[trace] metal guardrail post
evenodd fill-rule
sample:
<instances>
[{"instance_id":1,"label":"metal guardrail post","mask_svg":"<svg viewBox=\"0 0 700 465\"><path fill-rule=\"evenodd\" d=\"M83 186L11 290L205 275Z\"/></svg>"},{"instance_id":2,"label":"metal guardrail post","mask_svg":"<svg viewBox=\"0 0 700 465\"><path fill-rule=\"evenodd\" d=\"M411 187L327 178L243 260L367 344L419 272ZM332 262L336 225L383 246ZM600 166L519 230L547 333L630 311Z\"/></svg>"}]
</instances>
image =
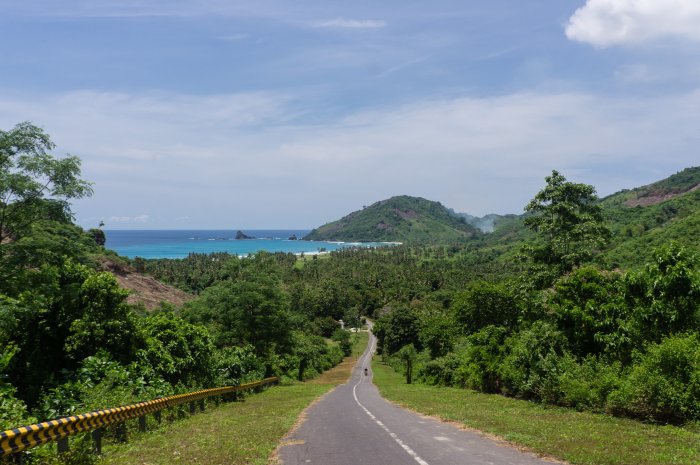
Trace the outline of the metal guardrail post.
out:
<instances>
[{"instance_id":1,"label":"metal guardrail post","mask_svg":"<svg viewBox=\"0 0 700 465\"><path fill-rule=\"evenodd\" d=\"M142 432L146 432L147 428L146 418L145 416L141 416L139 417L138 418L138 423L139 431Z\"/></svg>"},{"instance_id":2,"label":"metal guardrail post","mask_svg":"<svg viewBox=\"0 0 700 465\"><path fill-rule=\"evenodd\" d=\"M160 425L162 421L162 412L163 411L159 410L154 413L154 416L158 424Z\"/></svg>"},{"instance_id":3,"label":"metal guardrail post","mask_svg":"<svg viewBox=\"0 0 700 465\"><path fill-rule=\"evenodd\" d=\"M195 414L196 409L195 402L193 401L189 403L189 411L191 415Z\"/></svg>"},{"instance_id":4,"label":"metal guardrail post","mask_svg":"<svg viewBox=\"0 0 700 465\"><path fill-rule=\"evenodd\" d=\"M201 399L199 403L200 411L203 412L205 411L205 399Z\"/></svg>"},{"instance_id":5,"label":"metal guardrail post","mask_svg":"<svg viewBox=\"0 0 700 465\"><path fill-rule=\"evenodd\" d=\"M96 454L101 455L102 453L102 428L97 428L91 432L91 435L93 443L93 447Z\"/></svg>"},{"instance_id":6,"label":"metal guardrail post","mask_svg":"<svg viewBox=\"0 0 700 465\"><path fill-rule=\"evenodd\" d=\"M67 437L66 437L59 439L57 442L57 450L59 454L62 454L69 451L69 441Z\"/></svg>"},{"instance_id":7,"label":"metal guardrail post","mask_svg":"<svg viewBox=\"0 0 700 465\"><path fill-rule=\"evenodd\" d=\"M116 432L115 430L116 437L119 442L124 443L128 442L128 435L127 431L126 424L125 422L122 422L116 425Z\"/></svg>"},{"instance_id":8,"label":"metal guardrail post","mask_svg":"<svg viewBox=\"0 0 700 465\"><path fill-rule=\"evenodd\" d=\"M21 453L14 454L13 456L13 460L16 465L23 465L24 461L24 454L20 452Z\"/></svg>"}]
</instances>

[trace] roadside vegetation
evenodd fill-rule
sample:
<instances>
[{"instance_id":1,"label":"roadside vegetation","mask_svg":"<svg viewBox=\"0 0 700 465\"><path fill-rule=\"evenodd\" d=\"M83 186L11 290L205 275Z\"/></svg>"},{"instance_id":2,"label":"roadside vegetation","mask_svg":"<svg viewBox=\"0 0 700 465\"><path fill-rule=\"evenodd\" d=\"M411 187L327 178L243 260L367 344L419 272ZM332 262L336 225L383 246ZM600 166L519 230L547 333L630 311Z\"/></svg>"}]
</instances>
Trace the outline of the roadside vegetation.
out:
<instances>
[{"instance_id":1,"label":"roadside vegetation","mask_svg":"<svg viewBox=\"0 0 700 465\"><path fill-rule=\"evenodd\" d=\"M528 450L574 464L589 465L694 465L700 462L700 428L681 428L673 426L642 423L637 421L569 409L457 388L431 386L424 384L406 384L404 377L375 357L373 364L374 381L385 398L422 414L434 416L506 441L517 447L525 446Z\"/></svg>"}]
</instances>

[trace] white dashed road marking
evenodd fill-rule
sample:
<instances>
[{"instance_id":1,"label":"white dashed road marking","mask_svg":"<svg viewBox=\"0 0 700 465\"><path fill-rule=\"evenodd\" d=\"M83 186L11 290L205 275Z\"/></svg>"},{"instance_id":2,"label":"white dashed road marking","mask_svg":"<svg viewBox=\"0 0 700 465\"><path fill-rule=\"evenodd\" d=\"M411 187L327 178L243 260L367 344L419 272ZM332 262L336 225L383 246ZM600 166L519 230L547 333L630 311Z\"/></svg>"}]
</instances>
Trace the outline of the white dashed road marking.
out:
<instances>
[{"instance_id":1,"label":"white dashed road marking","mask_svg":"<svg viewBox=\"0 0 700 465\"><path fill-rule=\"evenodd\" d=\"M363 382L365 376L361 376L359 381L353 386L353 394L355 402L360 406L371 419L383 429L420 465L430 465L424 460L385 425L360 402L357 396L356 391L357 386ZM372 354L374 350L375 340L373 340L370 349L363 358L362 367L362 373L366 367L367 356Z\"/></svg>"}]
</instances>

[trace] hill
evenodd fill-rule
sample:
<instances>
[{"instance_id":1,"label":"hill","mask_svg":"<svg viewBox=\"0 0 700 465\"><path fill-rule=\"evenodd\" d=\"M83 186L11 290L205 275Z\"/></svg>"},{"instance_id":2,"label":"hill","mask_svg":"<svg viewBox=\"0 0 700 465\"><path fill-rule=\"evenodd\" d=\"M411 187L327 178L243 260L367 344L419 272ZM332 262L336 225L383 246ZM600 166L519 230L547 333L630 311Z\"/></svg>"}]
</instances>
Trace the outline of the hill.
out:
<instances>
[{"instance_id":1,"label":"hill","mask_svg":"<svg viewBox=\"0 0 700 465\"><path fill-rule=\"evenodd\" d=\"M608 223L613 233L613 237L609 249L604 252L601 258L607 265L627 267L640 265L650 259L652 250L671 241L676 241L700 253L700 245L697 239L700 234L700 167L692 167L679 172L667 178L646 186L620 191L601 200Z\"/></svg>"},{"instance_id":2,"label":"hill","mask_svg":"<svg viewBox=\"0 0 700 465\"><path fill-rule=\"evenodd\" d=\"M457 217L440 203L417 197L397 196L386 200L382 200L333 222L312 230L304 239L308 240L351 241L371 242L378 241L413 243L447 243L462 242L481 234L475 227L467 223L466 219Z\"/></svg>"},{"instance_id":3,"label":"hill","mask_svg":"<svg viewBox=\"0 0 700 465\"><path fill-rule=\"evenodd\" d=\"M700 252L700 245L697 240L700 230L700 166L686 169L652 184L632 189L625 189L600 200L606 222L612 233L611 241L608 246L595 260L605 267L635 268L650 260L655 249L673 240ZM527 229L523 221L524 215L506 215L495 222L493 232L484 236L483 247L499 252L502 260L511 260L524 242L532 237L532 232Z\"/></svg>"}]
</instances>

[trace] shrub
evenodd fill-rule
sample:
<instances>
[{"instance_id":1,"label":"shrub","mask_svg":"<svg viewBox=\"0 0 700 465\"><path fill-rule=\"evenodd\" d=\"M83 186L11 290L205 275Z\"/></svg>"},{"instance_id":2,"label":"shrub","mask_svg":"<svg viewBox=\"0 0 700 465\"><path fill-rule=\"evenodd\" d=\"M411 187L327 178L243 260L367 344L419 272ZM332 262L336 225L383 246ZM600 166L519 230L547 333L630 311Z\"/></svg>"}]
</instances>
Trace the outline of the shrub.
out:
<instances>
[{"instance_id":1,"label":"shrub","mask_svg":"<svg viewBox=\"0 0 700 465\"><path fill-rule=\"evenodd\" d=\"M429 361L421 367L418 373L418 379L425 383L431 385L448 386L452 386L460 384L456 380L455 376L461 362L459 356L454 353L448 353L447 355Z\"/></svg>"},{"instance_id":2,"label":"shrub","mask_svg":"<svg viewBox=\"0 0 700 465\"><path fill-rule=\"evenodd\" d=\"M629 353L631 344L630 336L626 330L629 311L623 301L617 296L621 295L621 275L617 273L602 272L594 267L583 267L558 280L547 300L547 307L553 314L560 329L566 335L573 353L581 358L587 355L605 353L618 356L623 353Z\"/></svg>"},{"instance_id":3,"label":"shrub","mask_svg":"<svg viewBox=\"0 0 700 465\"><path fill-rule=\"evenodd\" d=\"M611 393L609 397L608 408L612 413L628 415L644 419L677 423L700 418L700 344L700 338L696 333L665 338L661 343L650 345L647 352L635 354L635 362L628 375L623 381L618 389Z\"/></svg>"},{"instance_id":4,"label":"shrub","mask_svg":"<svg viewBox=\"0 0 700 465\"><path fill-rule=\"evenodd\" d=\"M342 351L344 356L347 356L351 355L352 349L352 344L350 334L348 331L338 328L333 332L332 339L337 342L338 342L339 346Z\"/></svg>"},{"instance_id":5,"label":"shrub","mask_svg":"<svg viewBox=\"0 0 700 465\"><path fill-rule=\"evenodd\" d=\"M463 386L483 392L500 392L502 383L500 374L506 350L504 343L508 335L508 331L505 327L493 326L488 326L469 336L467 346L461 360L456 377Z\"/></svg>"},{"instance_id":6,"label":"shrub","mask_svg":"<svg viewBox=\"0 0 700 465\"><path fill-rule=\"evenodd\" d=\"M610 364L593 356L588 357L579 363L572 355L565 355L560 361L558 367L559 372L558 379L558 385L560 396L557 403L564 406L571 407L581 410L603 411L609 394L619 387L622 369L619 361Z\"/></svg>"},{"instance_id":7,"label":"shrub","mask_svg":"<svg viewBox=\"0 0 700 465\"><path fill-rule=\"evenodd\" d=\"M559 365L561 359L567 352L567 342L563 334L550 323L542 321L536 321L530 328L520 331L506 340L506 344L510 349L510 353L505 357L501 370L501 375L503 382L503 391L507 394L529 399L539 399L547 402L556 401L560 396L558 385Z\"/></svg>"}]
</instances>

